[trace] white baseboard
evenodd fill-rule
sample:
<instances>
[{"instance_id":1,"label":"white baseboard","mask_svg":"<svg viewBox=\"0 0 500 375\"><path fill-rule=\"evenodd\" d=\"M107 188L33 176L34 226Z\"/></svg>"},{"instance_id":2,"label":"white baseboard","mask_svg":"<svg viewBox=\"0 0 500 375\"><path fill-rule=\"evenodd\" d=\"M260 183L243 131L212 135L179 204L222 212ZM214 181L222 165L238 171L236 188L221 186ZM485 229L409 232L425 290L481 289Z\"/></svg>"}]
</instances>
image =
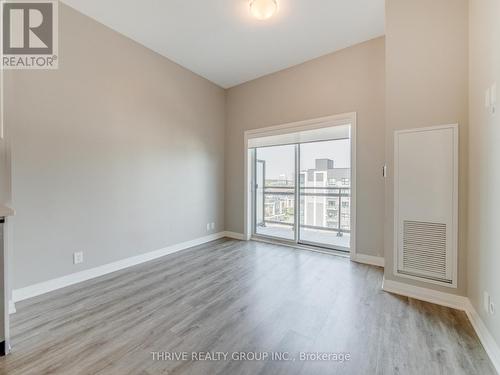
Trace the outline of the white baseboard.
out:
<instances>
[{"instance_id":1,"label":"white baseboard","mask_svg":"<svg viewBox=\"0 0 500 375\"><path fill-rule=\"evenodd\" d=\"M500 374L500 346L498 345L481 318L470 301L468 299L467 307L465 311L484 348L493 364L498 374Z\"/></svg>"},{"instance_id":2,"label":"white baseboard","mask_svg":"<svg viewBox=\"0 0 500 375\"><path fill-rule=\"evenodd\" d=\"M16 313L16 309L14 301L10 300L9 303L9 315L12 314Z\"/></svg>"},{"instance_id":3,"label":"white baseboard","mask_svg":"<svg viewBox=\"0 0 500 375\"><path fill-rule=\"evenodd\" d=\"M385 263L385 261L384 257L381 257L373 256L357 253L353 259L352 260L356 262L371 265L382 267L384 267Z\"/></svg>"},{"instance_id":4,"label":"white baseboard","mask_svg":"<svg viewBox=\"0 0 500 375\"><path fill-rule=\"evenodd\" d=\"M247 239L245 235L241 233L228 231L224 231L226 232L223 232L225 237L226 237L239 240L246 241Z\"/></svg>"},{"instance_id":5,"label":"white baseboard","mask_svg":"<svg viewBox=\"0 0 500 375\"><path fill-rule=\"evenodd\" d=\"M177 244L169 246L165 248L131 257L121 260L100 266L61 277L32 285L18 289L13 290L12 297L14 303L47 293L55 290L91 279L133 266L199 245L222 238L226 236L226 232L221 232Z\"/></svg>"},{"instance_id":6,"label":"white baseboard","mask_svg":"<svg viewBox=\"0 0 500 375\"><path fill-rule=\"evenodd\" d=\"M385 291L436 304L456 309L465 311L468 299L466 297L442 292L420 287L418 287L404 283L385 279L384 277L382 288Z\"/></svg>"},{"instance_id":7,"label":"white baseboard","mask_svg":"<svg viewBox=\"0 0 500 375\"><path fill-rule=\"evenodd\" d=\"M472 325L496 370L500 375L500 347L491 334L468 298L465 297L414 286L392 280L388 280L384 278L382 288L385 291L428 302L464 311Z\"/></svg>"}]
</instances>

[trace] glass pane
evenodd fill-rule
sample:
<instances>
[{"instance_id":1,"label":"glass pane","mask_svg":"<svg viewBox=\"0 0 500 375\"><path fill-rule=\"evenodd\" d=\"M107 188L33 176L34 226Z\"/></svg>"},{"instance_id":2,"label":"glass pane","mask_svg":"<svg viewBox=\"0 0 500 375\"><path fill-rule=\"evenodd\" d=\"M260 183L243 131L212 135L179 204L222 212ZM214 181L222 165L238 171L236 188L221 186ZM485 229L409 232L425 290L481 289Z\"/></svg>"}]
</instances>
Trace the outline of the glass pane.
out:
<instances>
[{"instance_id":1,"label":"glass pane","mask_svg":"<svg viewBox=\"0 0 500 375\"><path fill-rule=\"evenodd\" d=\"M256 198L255 202L256 206L256 233L263 235L292 240L295 240L294 229L295 199L295 145L279 146L256 148Z\"/></svg>"},{"instance_id":2,"label":"glass pane","mask_svg":"<svg viewBox=\"0 0 500 375\"><path fill-rule=\"evenodd\" d=\"M351 174L350 165L350 139L345 139L320 142L306 143L300 145L300 220L299 241L309 242L339 249L346 250L350 249L350 231L351 227L350 214L350 201L351 189L350 178Z\"/></svg>"}]
</instances>

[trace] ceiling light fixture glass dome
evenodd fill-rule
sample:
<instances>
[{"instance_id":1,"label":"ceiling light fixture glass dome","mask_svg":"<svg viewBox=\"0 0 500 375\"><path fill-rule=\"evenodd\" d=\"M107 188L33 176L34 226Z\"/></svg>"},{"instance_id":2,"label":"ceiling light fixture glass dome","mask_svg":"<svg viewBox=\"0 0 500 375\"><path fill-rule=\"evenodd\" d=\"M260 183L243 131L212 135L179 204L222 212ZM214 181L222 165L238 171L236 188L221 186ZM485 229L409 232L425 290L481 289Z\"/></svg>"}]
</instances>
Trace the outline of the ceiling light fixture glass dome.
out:
<instances>
[{"instance_id":1,"label":"ceiling light fixture glass dome","mask_svg":"<svg viewBox=\"0 0 500 375\"><path fill-rule=\"evenodd\" d=\"M260 20L265 20L270 18L276 13L278 9L278 5L276 0L250 0L250 10L253 16Z\"/></svg>"}]
</instances>

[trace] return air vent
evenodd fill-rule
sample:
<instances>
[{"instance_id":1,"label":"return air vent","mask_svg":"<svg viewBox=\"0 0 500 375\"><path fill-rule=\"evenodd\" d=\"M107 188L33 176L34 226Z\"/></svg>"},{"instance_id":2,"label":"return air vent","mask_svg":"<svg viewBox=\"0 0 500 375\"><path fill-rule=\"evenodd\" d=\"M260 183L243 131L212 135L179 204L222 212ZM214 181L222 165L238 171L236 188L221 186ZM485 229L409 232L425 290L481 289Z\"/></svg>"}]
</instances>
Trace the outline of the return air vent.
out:
<instances>
[{"instance_id":1,"label":"return air vent","mask_svg":"<svg viewBox=\"0 0 500 375\"><path fill-rule=\"evenodd\" d=\"M395 252L394 273L400 276L451 287L457 287L458 201L458 126L454 125L396 131L395 136L394 178Z\"/></svg>"},{"instance_id":2,"label":"return air vent","mask_svg":"<svg viewBox=\"0 0 500 375\"><path fill-rule=\"evenodd\" d=\"M446 265L447 261L446 256L446 239L447 237L446 224L410 221L404 221L403 250L403 269L399 271L421 276L433 278L438 280L447 281L446 276Z\"/></svg>"}]
</instances>

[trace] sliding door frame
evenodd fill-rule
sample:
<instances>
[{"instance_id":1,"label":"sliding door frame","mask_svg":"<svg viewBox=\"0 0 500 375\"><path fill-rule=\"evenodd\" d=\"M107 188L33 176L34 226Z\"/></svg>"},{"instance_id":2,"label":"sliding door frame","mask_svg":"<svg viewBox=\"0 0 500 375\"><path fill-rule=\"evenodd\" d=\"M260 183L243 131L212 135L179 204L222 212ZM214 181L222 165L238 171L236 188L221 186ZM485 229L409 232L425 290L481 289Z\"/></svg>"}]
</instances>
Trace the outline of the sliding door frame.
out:
<instances>
[{"instance_id":1,"label":"sliding door frame","mask_svg":"<svg viewBox=\"0 0 500 375\"><path fill-rule=\"evenodd\" d=\"M341 246L328 245L328 244L305 240L301 239L300 234L300 211L302 208L300 205L300 198L301 194L300 183L300 175L297 180L297 182L299 187L297 191L297 195L299 200L298 209L299 216L297 221L298 229L296 238L297 244L318 247L324 248L330 250L343 252L347 253L351 252L350 247L348 248ZM302 144L306 144L318 142L322 142L335 141L333 140L327 140L323 141L318 141L306 142L297 144L297 156L298 154L296 169L297 173L300 173L300 147ZM341 204L342 202L340 193L339 202L339 226L338 230L340 231L341 215ZM338 138L337 140L344 140L348 139L352 142L351 138ZM350 167L351 171L351 179L352 177L352 162ZM353 225L351 217L350 227L352 228ZM352 246L352 241L349 245ZM343 190L340 187L339 190ZM351 199L352 202L352 196Z\"/></svg>"},{"instance_id":2,"label":"sliding door frame","mask_svg":"<svg viewBox=\"0 0 500 375\"><path fill-rule=\"evenodd\" d=\"M244 208L244 239L250 240L255 232L255 206L253 203L255 199L255 165L256 161L255 154L255 149L249 149L249 140L262 137L286 134L303 131L346 125L350 125L351 151L351 228L350 250L349 248L351 260L356 260L356 229L357 225L356 216L356 145L357 141L356 126L356 112L347 113L308 120L260 128L253 130L244 131L244 174L245 184L244 199L245 203ZM300 174L295 173L295 204L294 208L295 218L295 240L287 240L279 238L269 237L290 244L297 244L296 240L299 240L300 222ZM296 163L295 170L299 169L300 163L300 147L296 144L295 159ZM317 244L302 242L305 245L321 246Z\"/></svg>"},{"instance_id":3,"label":"sliding door frame","mask_svg":"<svg viewBox=\"0 0 500 375\"><path fill-rule=\"evenodd\" d=\"M298 244L300 239L300 216L301 212L300 197L300 145L295 143L295 187L294 194L295 192L294 225L294 238L296 243Z\"/></svg>"}]
</instances>

